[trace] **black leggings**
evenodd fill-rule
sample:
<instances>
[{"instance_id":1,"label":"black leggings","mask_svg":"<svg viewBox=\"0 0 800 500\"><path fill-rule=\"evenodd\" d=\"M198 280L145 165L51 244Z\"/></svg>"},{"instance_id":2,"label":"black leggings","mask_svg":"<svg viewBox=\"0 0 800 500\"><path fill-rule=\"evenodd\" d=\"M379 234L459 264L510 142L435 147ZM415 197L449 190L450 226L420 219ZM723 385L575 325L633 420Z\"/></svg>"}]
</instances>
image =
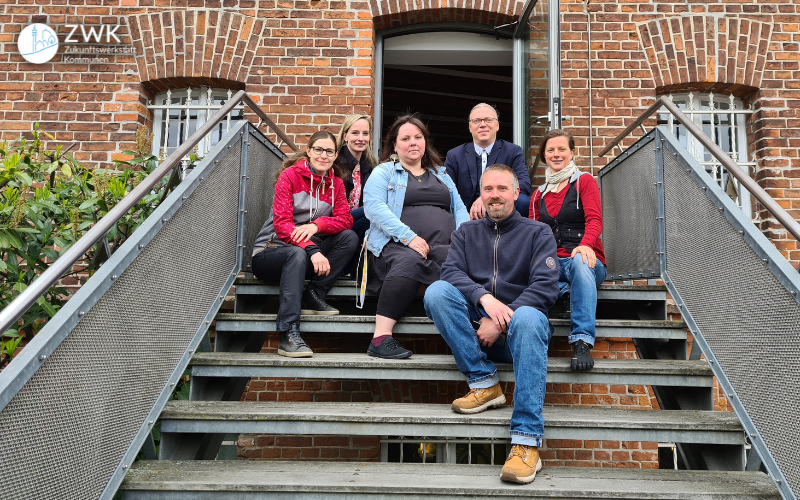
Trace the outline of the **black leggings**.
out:
<instances>
[{"instance_id":1,"label":"black leggings","mask_svg":"<svg viewBox=\"0 0 800 500\"><path fill-rule=\"evenodd\" d=\"M329 260L330 272L327 276L316 275L313 271L313 266L305 250L295 245L281 245L275 248L263 250L252 258L253 271L257 278L267 282L280 281L280 302L277 318L277 331L287 331L292 323L300 322L301 302L305 279L309 279L308 287L314 289L323 300L358 247L358 238L352 230L346 230L336 234L328 236L318 244L320 251Z\"/></svg>"},{"instance_id":2,"label":"black leggings","mask_svg":"<svg viewBox=\"0 0 800 500\"><path fill-rule=\"evenodd\" d=\"M404 316L406 312L413 302L417 294L420 284L418 281L401 276L389 276L383 283L379 296L377 307L377 314L397 321Z\"/></svg>"}]
</instances>

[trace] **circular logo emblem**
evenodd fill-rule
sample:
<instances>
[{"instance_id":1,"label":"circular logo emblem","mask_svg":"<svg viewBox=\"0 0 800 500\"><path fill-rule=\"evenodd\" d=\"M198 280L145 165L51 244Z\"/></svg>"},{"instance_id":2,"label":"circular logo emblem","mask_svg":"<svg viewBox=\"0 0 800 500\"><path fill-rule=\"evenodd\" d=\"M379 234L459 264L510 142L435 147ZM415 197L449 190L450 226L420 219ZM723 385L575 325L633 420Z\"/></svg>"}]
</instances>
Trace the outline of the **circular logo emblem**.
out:
<instances>
[{"instance_id":1,"label":"circular logo emblem","mask_svg":"<svg viewBox=\"0 0 800 500\"><path fill-rule=\"evenodd\" d=\"M555 260L553 257L548 257L546 260L546 265L551 269L555 269L556 265Z\"/></svg>"},{"instance_id":2,"label":"circular logo emblem","mask_svg":"<svg viewBox=\"0 0 800 500\"><path fill-rule=\"evenodd\" d=\"M27 26L20 33L17 44L20 54L28 61L35 64L40 64L48 62L54 57L57 52L59 43L55 31L47 25L38 23Z\"/></svg>"}]
</instances>

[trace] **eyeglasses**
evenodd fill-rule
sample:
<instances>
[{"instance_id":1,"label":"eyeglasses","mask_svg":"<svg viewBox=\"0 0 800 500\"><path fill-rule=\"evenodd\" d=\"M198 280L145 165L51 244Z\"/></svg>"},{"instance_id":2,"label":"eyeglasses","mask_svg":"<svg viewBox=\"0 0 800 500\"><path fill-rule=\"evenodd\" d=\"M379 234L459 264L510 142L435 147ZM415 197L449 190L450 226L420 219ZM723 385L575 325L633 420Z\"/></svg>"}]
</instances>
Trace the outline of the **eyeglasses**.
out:
<instances>
[{"instance_id":1,"label":"eyeglasses","mask_svg":"<svg viewBox=\"0 0 800 500\"><path fill-rule=\"evenodd\" d=\"M490 125L499 119L490 117L488 118L482 118L470 119L469 122L473 125L479 125L483 123Z\"/></svg>"},{"instance_id":2,"label":"eyeglasses","mask_svg":"<svg viewBox=\"0 0 800 500\"><path fill-rule=\"evenodd\" d=\"M319 147L312 147L309 149L315 153L316 155L320 156L324 154L329 157L335 156L337 152L333 149L326 149Z\"/></svg>"}]
</instances>

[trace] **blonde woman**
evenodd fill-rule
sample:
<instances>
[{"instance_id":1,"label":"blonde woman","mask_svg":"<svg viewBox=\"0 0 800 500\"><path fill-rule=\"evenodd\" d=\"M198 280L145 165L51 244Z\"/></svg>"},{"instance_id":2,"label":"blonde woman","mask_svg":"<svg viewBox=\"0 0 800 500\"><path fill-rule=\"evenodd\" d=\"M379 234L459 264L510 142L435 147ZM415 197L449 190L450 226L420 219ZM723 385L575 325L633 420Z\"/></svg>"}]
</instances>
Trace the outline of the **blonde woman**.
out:
<instances>
[{"instance_id":1,"label":"blonde woman","mask_svg":"<svg viewBox=\"0 0 800 500\"><path fill-rule=\"evenodd\" d=\"M339 151L338 161L344 176L344 184L348 202L354 222L353 230L359 238L359 244L363 241L365 233L369 227L369 220L365 217L363 205L363 188L377 162L373 153L373 124L371 118L367 115L354 114L346 116L337 140Z\"/></svg>"}]
</instances>

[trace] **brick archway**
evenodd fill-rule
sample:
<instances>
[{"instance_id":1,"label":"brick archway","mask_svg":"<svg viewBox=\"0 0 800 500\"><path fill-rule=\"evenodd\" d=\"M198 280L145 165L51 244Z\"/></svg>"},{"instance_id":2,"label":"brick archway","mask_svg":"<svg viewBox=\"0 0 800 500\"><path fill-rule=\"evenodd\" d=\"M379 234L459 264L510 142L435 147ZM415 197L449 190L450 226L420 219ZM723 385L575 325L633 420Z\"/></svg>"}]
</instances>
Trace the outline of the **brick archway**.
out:
<instances>
[{"instance_id":1,"label":"brick archway","mask_svg":"<svg viewBox=\"0 0 800 500\"><path fill-rule=\"evenodd\" d=\"M721 84L734 93L738 90L748 93L760 87L773 27L769 24L743 18L726 18L707 15L694 15L655 19L638 26L640 42L649 64L657 87L666 92L716 84Z\"/></svg>"},{"instance_id":2,"label":"brick archway","mask_svg":"<svg viewBox=\"0 0 800 500\"><path fill-rule=\"evenodd\" d=\"M236 13L213 10L175 10L165 12L134 15L127 17L141 81L152 90L156 91L202 84L243 89L257 48L261 41L265 25L265 21Z\"/></svg>"},{"instance_id":3,"label":"brick archway","mask_svg":"<svg viewBox=\"0 0 800 500\"><path fill-rule=\"evenodd\" d=\"M375 29L379 30L394 27L422 23L454 22L469 22L495 26L513 22L521 14L524 2L519 0L408 0L371 0L370 5Z\"/></svg>"}]
</instances>

